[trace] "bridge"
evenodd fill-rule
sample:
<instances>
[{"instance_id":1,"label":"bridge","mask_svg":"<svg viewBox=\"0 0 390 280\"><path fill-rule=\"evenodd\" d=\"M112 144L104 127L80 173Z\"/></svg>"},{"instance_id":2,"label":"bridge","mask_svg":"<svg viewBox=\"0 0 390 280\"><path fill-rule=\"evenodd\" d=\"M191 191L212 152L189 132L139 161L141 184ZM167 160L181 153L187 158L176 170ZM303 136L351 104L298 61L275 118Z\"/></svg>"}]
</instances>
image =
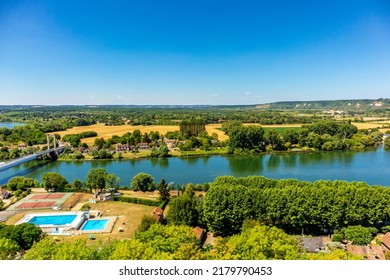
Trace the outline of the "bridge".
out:
<instances>
[{"instance_id":1,"label":"bridge","mask_svg":"<svg viewBox=\"0 0 390 280\"><path fill-rule=\"evenodd\" d=\"M43 151L38 152L33 154L18 158L4 163L0 164L0 172L11 168L30 161L35 160L41 156L49 154L54 153L58 156L67 147L64 145L58 145L54 135L48 134L47 135L47 141L48 149ZM50 140L51 136L54 140L53 139L54 144L54 148L50 148Z\"/></svg>"}]
</instances>

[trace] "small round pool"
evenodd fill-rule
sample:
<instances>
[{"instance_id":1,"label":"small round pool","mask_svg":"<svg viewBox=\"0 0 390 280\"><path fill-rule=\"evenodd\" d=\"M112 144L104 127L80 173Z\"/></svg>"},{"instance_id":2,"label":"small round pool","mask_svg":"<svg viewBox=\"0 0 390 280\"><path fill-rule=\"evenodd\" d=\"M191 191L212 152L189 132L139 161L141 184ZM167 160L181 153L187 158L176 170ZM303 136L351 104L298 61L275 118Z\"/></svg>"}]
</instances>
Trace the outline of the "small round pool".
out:
<instances>
[{"instance_id":1,"label":"small round pool","mask_svg":"<svg viewBox=\"0 0 390 280\"><path fill-rule=\"evenodd\" d=\"M81 229L81 230L85 231L96 230L104 230L106 227L108 223L109 219L98 219L96 220L89 220L85 222Z\"/></svg>"}]
</instances>

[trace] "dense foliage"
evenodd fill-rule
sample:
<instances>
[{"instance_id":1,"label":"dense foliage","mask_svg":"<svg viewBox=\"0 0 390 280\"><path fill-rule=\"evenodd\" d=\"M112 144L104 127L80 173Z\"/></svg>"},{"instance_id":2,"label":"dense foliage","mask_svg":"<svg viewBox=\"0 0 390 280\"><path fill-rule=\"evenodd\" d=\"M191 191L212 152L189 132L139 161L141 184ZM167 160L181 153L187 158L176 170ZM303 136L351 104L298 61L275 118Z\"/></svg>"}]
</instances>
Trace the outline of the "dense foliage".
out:
<instances>
[{"instance_id":1,"label":"dense foliage","mask_svg":"<svg viewBox=\"0 0 390 280\"><path fill-rule=\"evenodd\" d=\"M339 231L334 232L336 233L332 235L332 241L339 241L348 240L352 242L353 244L358 245L364 245L362 246L369 244L374 237L378 232L378 230L374 227L368 228L370 227L364 227L360 225L357 226L351 226L343 228Z\"/></svg>"},{"instance_id":2,"label":"dense foliage","mask_svg":"<svg viewBox=\"0 0 390 280\"><path fill-rule=\"evenodd\" d=\"M198 119L192 118L188 120L182 120L179 125L180 133L186 138L188 138L192 136L198 136L200 133L205 131L205 121L202 119Z\"/></svg>"},{"instance_id":3,"label":"dense foliage","mask_svg":"<svg viewBox=\"0 0 390 280\"><path fill-rule=\"evenodd\" d=\"M24 255L24 259L29 260L91 260L95 259L99 260L158 260L162 259L167 260L197 260L206 259L217 260L221 259L228 260L235 260L240 259L244 260L273 259L298 259L302 257L296 240L279 229L272 227L257 225L246 229L240 234L227 239L218 238L217 245L202 250L199 246L199 242L194 235L192 228L184 226L164 226L156 224L151 220L145 223L145 227L136 234L135 238L127 240L117 241L104 245L101 244L86 246L86 240L77 240L73 242L63 242L57 243L52 240L47 238L36 244Z\"/></svg>"},{"instance_id":4,"label":"dense foliage","mask_svg":"<svg viewBox=\"0 0 390 280\"><path fill-rule=\"evenodd\" d=\"M32 224L27 223L23 223L18 225L12 226L14 225L5 225L0 227L0 239L3 239L3 246L8 246L15 249L15 244L19 248L23 250L27 250L31 248L35 242L37 242L42 239L43 235L42 230L38 227Z\"/></svg>"},{"instance_id":5,"label":"dense foliage","mask_svg":"<svg viewBox=\"0 0 390 280\"><path fill-rule=\"evenodd\" d=\"M44 190L56 192L57 191L63 191L65 187L68 183L66 179L61 175L59 173L53 172L48 172L42 175L42 187L46 189Z\"/></svg>"},{"instance_id":6,"label":"dense foliage","mask_svg":"<svg viewBox=\"0 0 390 280\"><path fill-rule=\"evenodd\" d=\"M167 217L168 222L177 225L198 226L198 202L196 199L195 194L191 187L187 186L184 192L181 196L176 197L171 200L169 204L169 211Z\"/></svg>"},{"instance_id":7,"label":"dense foliage","mask_svg":"<svg viewBox=\"0 0 390 280\"><path fill-rule=\"evenodd\" d=\"M155 190L155 185L154 178L149 174L140 172L135 176L134 176L131 182L131 188L136 191L141 191L145 192L147 191L151 191Z\"/></svg>"},{"instance_id":8,"label":"dense foliage","mask_svg":"<svg viewBox=\"0 0 390 280\"><path fill-rule=\"evenodd\" d=\"M348 122L322 121L296 129L287 129L280 131L273 129L265 129L259 126L246 126L236 121L232 121L224 124L222 128L229 137L229 144L230 152L253 152L257 153L267 150L265 149L282 151L294 148L307 148L326 151L352 149L359 149L380 144L382 141L382 133L374 129L372 130L358 131L356 127Z\"/></svg>"},{"instance_id":9,"label":"dense foliage","mask_svg":"<svg viewBox=\"0 0 390 280\"><path fill-rule=\"evenodd\" d=\"M292 179L276 180L253 176L245 178L235 178L230 176L218 177L208 191L203 203L203 218L211 231L223 236L227 236L238 233L244 220L248 218L255 218L266 224L276 226L290 232L299 233L303 231L311 233L330 231L350 225L380 226L386 221L390 221L390 188L370 186L362 182L330 181L305 182Z\"/></svg>"}]
</instances>

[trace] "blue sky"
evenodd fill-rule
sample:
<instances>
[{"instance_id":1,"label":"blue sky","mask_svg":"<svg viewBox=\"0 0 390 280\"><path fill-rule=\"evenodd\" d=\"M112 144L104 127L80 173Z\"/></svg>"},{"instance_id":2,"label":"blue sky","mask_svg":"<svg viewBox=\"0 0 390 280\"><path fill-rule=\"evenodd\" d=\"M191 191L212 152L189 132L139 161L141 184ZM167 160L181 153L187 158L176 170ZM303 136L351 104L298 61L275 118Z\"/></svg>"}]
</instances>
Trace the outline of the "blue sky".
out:
<instances>
[{"instance_id":1,"label":"blue sky","mask_svg":"<svg viewBox=\"0 0 390 280\"><path fill-rule=\"evenodd\" d=\"M305 1L283 0L266 1L192 0L95 1L69 0L32 1L0 0L0 104L256 104L276 101L373 98L390 97L390 2L386 0Z\"/></svg>"}]
</instances>

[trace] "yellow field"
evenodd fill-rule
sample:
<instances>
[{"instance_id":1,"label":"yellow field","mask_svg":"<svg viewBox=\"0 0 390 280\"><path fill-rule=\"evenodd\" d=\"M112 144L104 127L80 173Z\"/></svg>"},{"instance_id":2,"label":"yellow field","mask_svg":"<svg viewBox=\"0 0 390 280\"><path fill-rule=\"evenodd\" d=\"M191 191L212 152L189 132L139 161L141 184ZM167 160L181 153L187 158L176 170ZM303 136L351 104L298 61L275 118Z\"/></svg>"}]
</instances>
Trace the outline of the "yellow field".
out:
<instances>
[{"instance_id":1,"label":"yellow field","mask_svg":"<svg viewBox=\"0 0 390 280\"><path fill-rule=\"evenodd\" d=\"M157 125L145 126L141 125L137 126L126 125L114 126L106 126L103 124L94 124L96 125L74 127L65 131L54 132L62 137L67 134L76 134L87 131L94 131L98 134L97 138L101 138L108 139L115 135L121 136L128 132L132 132L137 129L141 131L142 134L146 132L149 133L152 131L157 131L163 135L170 131L179 131L179 125ZM216 129L222 126L219 124L213 124L205 126L209 136L213 133L217 133L220 140L225 140L228 138L223 131ZM82 139L82 142L92 146L96 137L91 138Z\"/></svg>"},{"instance_id":2,"label":"yellow field","mask_svg":"<svg viewBox=\"0 0 390 280\"><path fill-rule=\"evenodd\" d=\"M163 135L170 131L179 131L179 125L157 125L145 126L141 125L137 126L126 125L114 126L106 126L103 124L94 124L96 125L86 126L74 127L65 131L56 132L62 137L67 134L76 134L87 131L94 131L99 135L96 137L101 138L108 139L115 135L121 136L128 132L132 132L137 129L141 131L142 134L146 132L149 133L152 131L157 131ZM220 130L222 124L210 124L206 126L206 130L210 136L214 133L218 134L218 139L221 141L227 140L228 136L224 132ZM361 129L380 128L387 123L386 122L378 123L363 123L356 122L351 123ZM279 125L261 125L262 127L266 128L293 127L301 127L303 124L281 124ZM82 142L91 145L94 143L95 137L83 139L82 138ZM246 123L245 122L244 126L253 125L258 125L260 124Z\"/></svg>"},{"instance_id":3,"label":"yellow field","mask_svg":"<svg viewBox=\"0 0 390 280\"><path fill-rule=\"evenodd\" d=\"M157 131L161 134L165 134L169 131L174 131L179 130L179 125L157 125L145 126L141 125L137 126L126 125L114 126L106 126L103 124L94 124L96 125L86 126L74 127L65 131L56 132L62 137L67 134L76 134L87 131L94 131L98 134L97 138L103 138L106 140L110 138L114 135L122 136L124 134L128 132L132 132L137 129L141 131L142 134L146 132L148 133L152 131ZM91 145L94 143L95 138L87 138L82 140L82 142Z\"/></svg>"}]
</instances>

